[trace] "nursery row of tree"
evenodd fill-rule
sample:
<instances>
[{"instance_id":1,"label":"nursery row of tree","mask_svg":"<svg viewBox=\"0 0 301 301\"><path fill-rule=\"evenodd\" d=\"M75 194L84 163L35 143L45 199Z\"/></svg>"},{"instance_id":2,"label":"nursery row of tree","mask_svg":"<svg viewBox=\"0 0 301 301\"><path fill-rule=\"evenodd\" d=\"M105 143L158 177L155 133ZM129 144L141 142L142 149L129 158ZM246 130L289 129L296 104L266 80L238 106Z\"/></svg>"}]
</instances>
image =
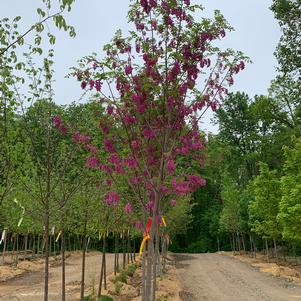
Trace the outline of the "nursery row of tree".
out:
<instances>
[{"instance_id":1,"label":"nursery row of tree","mask_svg":"<svg viewBox=\"0 0 301 301\"><path fill-rule=\"evenodd\" d=\"M53 46L57 40L50 30L54 26L67 32L73 38L76 29L66 23L64 16L71 8L73 0L61 0L58 7L50 1L43 0L44 6L36 11L40 20L28 30L19 32L20 16L12 20L5 18L0 22L0 91L1 95L0 134L0 206L1 248L5 265L7 251L12 256L16 265L21 257L42 255L45 259L44 301L48 300L49 257L60 250L62 266L62 300L65 300L65 251L79 249L83 252L81 300L84 299L85 254L88 249L97 249L103 252L98 296L101 295L102 281L106 285L106 250L115 251L115 273L119 265L119 251L123 252L123 265L133 260L141 242L142 266L141 297L143 301L155 301L156 276L161 270L170 241L174 250L203 251L226 248L231 243L233 248L247 248L249 243L255 252L259 237L273 241L275 246L284 239L296 242L296 224L291 219L298 214L298 206L294 208L292 192L298 194L298 161L299 130L300 92L298 83L299 61L289 69L283 57L286 52L289 58L295 47L295 22L290 23L293 17L298 18L298 3L294 1L275 1L272 8L283 27L283 38L279 46L280 76L272 83L269 96L261 96L251 100L244 94L227 94L236 74L242 71L249 60L244 54L228 49L219 49L212 44L224 38L232 29L220 12L216 11L213 19L194 20L195 12L204 9L199 5L192 5L189 0L149 0L131 1L128 18L135 28L125 38L119 30L110 43L104 46L104 56L96 54L82 58L69 75L79 82L86 103L59 106L55 103L54 82L55 59ZM202 116L211 109L215 112L220 134L206 136L199 127ZM288 145L284 154L283 145Z\"/></svg>"}]
</instances>

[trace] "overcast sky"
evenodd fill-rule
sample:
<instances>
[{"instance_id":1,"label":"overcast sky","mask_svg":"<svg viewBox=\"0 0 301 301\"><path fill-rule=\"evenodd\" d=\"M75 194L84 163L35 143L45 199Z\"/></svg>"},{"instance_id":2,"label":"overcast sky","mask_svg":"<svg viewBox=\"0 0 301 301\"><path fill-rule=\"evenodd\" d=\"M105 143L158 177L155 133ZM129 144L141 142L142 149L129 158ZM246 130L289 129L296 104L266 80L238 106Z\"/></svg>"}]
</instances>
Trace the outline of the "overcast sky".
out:
<instances>
[{"instance_id":1,"label":"overcast sky","mask_svg":"<svg viewBox=\"0 0 301 301\"><path fill-rule=\"evenodd\" d=\"M205 6L204 17L212 17L214 9L220 9L230 24L235 28L235 32L230 33L223 41L223 46L242 51L250 57L254 64L247 66L246 70L238 75L232 91L243 91L252 96L260 94L266 94L271 80L275 77L277 64L273 54L280 37L280 32L278 24L274 19L272 13L269 8L273 0L204 0L200 1L196 0L192 2L201 4ZM57 33L57 43L55 57L56 84L55 82L56 103L67 104L78 99L81 91L76 80L64 78L68 71L69 67L76 65L78 59L93 52L101 52L104 44L110 41L115 31L120 28L125 34L129 27L126 16L130 0L76 0L72 10L68 15L67 19L70 24L75 26L77 35L73 40L62 33ZM37 20L36 8L40 6L42 0L0 0L0 18L22 15L22 32ZM204 129L215 132L216 128L209 124L210 114L204 119Z\"/></svg>"}]
</instances>

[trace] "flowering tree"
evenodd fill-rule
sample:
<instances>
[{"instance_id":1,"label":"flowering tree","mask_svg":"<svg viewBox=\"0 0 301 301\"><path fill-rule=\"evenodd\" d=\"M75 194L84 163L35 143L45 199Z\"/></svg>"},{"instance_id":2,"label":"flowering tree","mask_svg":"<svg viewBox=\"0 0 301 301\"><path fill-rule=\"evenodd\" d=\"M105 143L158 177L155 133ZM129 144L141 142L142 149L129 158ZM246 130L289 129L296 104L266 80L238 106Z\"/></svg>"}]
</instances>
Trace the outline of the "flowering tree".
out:
<instances>
[{"instance_id":1,"label":"flowering tree","mask_svg":"<svg viewBox=\"0 0 301 301\"><path fill-rule=\"evenodd\" d=\"M154 249L154 243L158 225L162 222L161 209L167 205L175 205L173 198L192 193L198 188L206 184L202 177L189 171L192 161L204 165L205 137L199 133L199 121L208 109L216 110L227 93L227 86L233 85L233 75L244 69L243 55L230 50L222 51L216 46L231 28L220 13L216 10L214 20L202 19L199 23L194 20L194 12L203 10L200 5L191 5L189 0L141 0L132 2L129 13L129 21L135 25L135 30L129 32L131 36L124 38L119 30L110 44L105 45L106 56L102 61L94 56L84 58L75 73L83 89L96 91L105 110L101 117L99 125L103 134L103 142L100 150L91 146L89 138L78 133L73 133L74 139L92 152L87 161L89 168L97 168L107 176L106 185L110 185L122 178L126 178L133 196L124 208L127 214L134 210L139 210L144 219L136 225L146 224L148 217L153 218L149 232L148 251L145 280L142 284L142 300L155 300L156 256ZM118 206L121 196L117 189L108 191L105 201L108 205ZM61 128L61 121L56 119L56 125Z\"/></svg>"}]
</instances>

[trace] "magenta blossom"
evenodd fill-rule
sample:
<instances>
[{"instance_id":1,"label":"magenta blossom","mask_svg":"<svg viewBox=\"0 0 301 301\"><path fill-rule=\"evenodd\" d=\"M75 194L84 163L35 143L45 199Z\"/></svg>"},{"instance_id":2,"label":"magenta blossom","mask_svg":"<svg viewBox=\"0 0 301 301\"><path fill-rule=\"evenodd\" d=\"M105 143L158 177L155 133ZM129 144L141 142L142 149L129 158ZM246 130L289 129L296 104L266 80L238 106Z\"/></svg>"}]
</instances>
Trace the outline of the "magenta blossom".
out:
<instances>
[{"instance_id":1,"label":"magenta blossom","mask_svg":"<svg viewBox=\"0 0 301 301\"><path fill-rule=\"evenodd\" d=\"M169 158L168 161L167 165L168 173L171 175L173 175L175 171L175 164L173 159L171 158Z\"/></svg>"},{"instance_id":2,"label":"magenta blossom","mask_svg":"<svg viewBox=\"0 0 301 301\"><path fill-rule=\"evenodd\" d=\"M112 185L112 180L111 179L107 179L106 182L107 185L110 186Z\"/></svg>"},{"instance_id":3,"label":"magenta blossom","mask_svg":"<svg viewBox=\"0 0 301 301\"><path fill-rule=\"evenodd\" d=\"M110 191L107 196L105 201L107 201L105 202L109 205L116 205L114 206L118 205L120 199L119 195L115 192L114 191Z\"/></svg>"},{"instance_id":4,"label":"magenta blossom","mask_svg":"<svg viewBox=\"0 0 301 301\"><path fill-rule=\"evenodd\" d=\"M100 80L96 80L95 83L95 87L96 91L100 92L102 84Z\"/></svg>"},{"instance_id":5,"label":"magenta blossom","mask_svg":"<svg viewBox=\"0 0 301 301\"><path fill-rule=\"evenodd\" d=\"M142 230L143 228L143 222L141 221L137 221L135 225L135 228L138 230Z\"/></svg>"},{"instance_id":6,"label":"magenta blossom","mask_svg":"<svg viewBox=\"0 0 301 301\"><path fill-rule=\"evenodd\" d=\"M126 75L130 75L132 73L133 67L132 69L131 65L126 65L125 67L125 71Z\"/></svg>"},{"instance_id":7,"label":"magenta blossom","mask_svg":"<svg viewBox=\"0 0 301 301\"><path fill-rule=\"evenodd\" d=\"M149 201L146 205L146 209L150 211L153 211L154 207L154 202L153 201Z\"/></svg>"},{"instance_id":8,"label":"magenta blossom","mask_svg":"<svg viewBox=\"0 0 301 301\"><path fill-rule=\"evenodd\" d=\"M177 202L175 199L172 199L170 202L171 207L172 206L176 206Z\"/></svg>"},{"instance_id":9,"label":"magenta blossom","mask_svg":"<svg viewBox=\"0 0 301 301\"><path fill-rule=\"evenodd\" d=\"M128 203L126 204L124 209L125 213L130 214L132 211L132 207L130 203Z\"/></svg>"},{"instance_id":10,"label":"magenta blossom","mask_svg":"<svg viewBox=\"0 0 301 301\"><path fill-rule=\"evenodd\" d=\"M86 162L86 166L89 168L95 168L98 164L99 163L97 158L92 156L92 157L87 158Z\"/></svg>"},{"instance_id":11,"label":"magenta blossom","mask_svg":"<svg viewBox=\"0 0 301 301\"><path fill-rule=\"evenodd\" d=\"M60 116L54 116L52 119L52 121L55 127L59 127L60 126L62 122Z\"/></svg>"}]
</instances>

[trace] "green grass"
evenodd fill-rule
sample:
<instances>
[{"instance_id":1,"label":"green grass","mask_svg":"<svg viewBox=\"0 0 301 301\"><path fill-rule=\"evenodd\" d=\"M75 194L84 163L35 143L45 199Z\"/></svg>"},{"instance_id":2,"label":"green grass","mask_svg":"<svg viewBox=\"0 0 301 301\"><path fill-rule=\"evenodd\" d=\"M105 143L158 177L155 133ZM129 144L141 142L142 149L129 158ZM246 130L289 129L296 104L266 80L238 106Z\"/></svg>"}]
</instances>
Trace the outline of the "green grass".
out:
<instances>
[{"instance_id":1,"label":"green grass","mask_svg":"<svg viewBox=\"0 0 301 301\"><path fill-rule=\"evenodd\" d=\"M132 277L133 276L135 272L138 267L136 264L129 264L127 267L127 268L126 272L128 276Z\"/></svg>"},{"instance_id":2,"label":"green grass","mask_svg":"<svg viewBox=\"0 0 301 301\"><path fill-rule=\"evenodd\" d=\"M102 295L99 299L98 297L98 301L114 301L113 298L105 295Z\"/></svg>"},{"instance_id":3,"label":"green grass","mask_svg":"<svg viewBox=\"0 0 301 301\"><path fill-rule=\"evenodd\" d=\"M118 282L127 283L128 274L127 274L126 270L121 270L119 274L116 276L114 281L115 283Z\"/></svg>"},{"instance_id":4,"label":"green grass","mask_svg":"<svg viewBox=\"0 0 301 301\"><path fill-rule=\"evenodd\" d=\"M115 292L118 296L120 294L122 286L123 286L123 283L118 281L116 282L115 283Z\"/></svg>"}]
</instances>

